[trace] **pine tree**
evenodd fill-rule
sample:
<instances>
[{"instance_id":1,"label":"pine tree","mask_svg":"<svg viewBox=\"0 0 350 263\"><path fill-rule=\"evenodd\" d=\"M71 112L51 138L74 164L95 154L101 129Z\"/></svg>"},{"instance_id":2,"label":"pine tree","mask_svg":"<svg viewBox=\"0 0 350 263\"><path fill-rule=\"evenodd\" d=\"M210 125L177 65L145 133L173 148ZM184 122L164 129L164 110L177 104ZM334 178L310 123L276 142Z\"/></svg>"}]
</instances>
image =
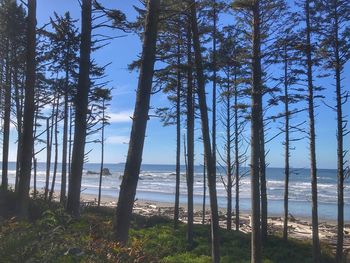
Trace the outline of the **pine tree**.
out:
<instances>
[{"instance_id":1,"label":"pine tree","mask_svg":"<svg viewBox=\"0 0 350 263\"><path fill-rule=\"evenodd\" d=\"M34 117L34 98L36 73L35 75L36 64L36 0L28 0L28 9L27 32L26 66L27 64L26 73L26 86L24 110L23 123L23 138L21 150L18 154L21 154L20 161L21 159L20 168L20 174L18 186L18 213L20 217L27 217L29 200L29 193L31 173L33 145L34 141L33 135Z\"/></svg>"},{"instance_id":2,"label":"pine tree","mask_svg":"<svg viewBox=\"0 0 350 263\"><path fill-rule=\"evenodd\" d=\"M71 176L69 184L67 206L67 211L72 215L79 216L80 196L81 183L84 158L84 152L86 139L87 125L87 117L88 99L90 87L90 68L91 60L90 62L91 48L92 17L92 4L90 0L82 0L82 18L81 20L82 26L80 46L79 75L77 90L77 94L75 100L75 127L71 169Z\"/></svg>"},{"instance_id":3,"label":"pine tree","mask_svg":"<svg viewBox=\"0 0 350 263\"><path fill-rule=\"evenodd\" d=\"M200 113L201 117L202 133L205 155L207 163L209 193L210 197L211 215L211 242L212 262L220 262L220 250L219 223L216 188L215 165L213 158L209 128L208 117L208 110L206 102L205 85L205 79L204 74L200 40L198 27L196 2L192 0L188 2L188 7L191 13L191 24L193 43L194 51L198 89L197 89Z\"/></svg>"},{"instance_id":4,"label":"pine tree","mask_svg":"<svg viewBox=\"0 0 350 263\"><path fill-rule=\"evenodd\" d=\"M132 211L141 164L144 141L148 116L154 69L156 51L157 33L159 19L160 1L158 0L149 0L147 8L147 15L145 23L145 29L142 56L136 102L130 139L129 148L125 169L119 195L114 227L117 240L123 244L127 243Z\"/></svg>"},{"instance_id":5,"label":"pine tree","mask_svg":"<svg viewBox=\"0 0 350 263\"><path fill-rule=\"evenodd\" d=\"M350 16L350 5L349 1L339 0L334 0L330 1L319 1L316 3L320 14L318 30L318 34L320 34L321 43L320 52L324 62L324 66L325 70L332 72L335 81L336 107L329 106L336 112L337 118L337 162L338 184L337 190L338 194L338 210L337 233L337 245L336 258L337 262L343 262L344 256L344 191L345 169L345 161L346 151L344 148L344 136L349 133L346 129L347 123L343 107L349 97L349 91L344 88L344 84L343 77L345 64L350 60L350 36L349 38L350 27L348 23Z\"/></svg>"},{"instance_id":6,"label":"pine tree","mask_svg":"<svg viewBox=\"0 0 350 263\"><path fill-rule=\"evenodd\" d=\"M242 33L235 26L229 26L224 28L219 36L218 41L219 46L218 53L218 68L223 72L224 76L220 78L219 84L222 90L220 95L223 108L220 115L220 119L226 131L224 150L225 154L219 154L223 162L222 166L226 172L227 179L224 183L227 194L227 229L231 229L232 215L232 190L235 185L236 202L235 205L235 220L236 230L239 231L239 193L240 179L245 174L240 172L241 164L245 162L245 153L242 149L243 135L244 128L247 122L245 116L248 105L241 101L246 91L246 84L249 72L247 69L247 63L248 51L246 47L247 43Z\"/></svg>"},{"instance_id":7,"label":"pine tree","mask_svg":"<svg viewBox=\"0 0 350 263\"><path fill-rule=\"evenodd\" d=\"M311 0L303 0L298 2L300 8L299 19L303 26L300 30L300 42L298 49L301 54L300 64L303 66L302 73L306 77L307 87L307 98L308 110L309 126L308 131L310 155L310 174L311 180L312 202L312 220L313 262L320 262L320 251L318 215L318 204L317 181L317 171L316 148L316 139L315 116L315 101L316 96L315 92L321 90L315 84L314 68L318 66L319 62L315 54L316 52L316 45L314 37L315 29L313 25L315 21L315 1Z\"/></svg>"}]
</instances>

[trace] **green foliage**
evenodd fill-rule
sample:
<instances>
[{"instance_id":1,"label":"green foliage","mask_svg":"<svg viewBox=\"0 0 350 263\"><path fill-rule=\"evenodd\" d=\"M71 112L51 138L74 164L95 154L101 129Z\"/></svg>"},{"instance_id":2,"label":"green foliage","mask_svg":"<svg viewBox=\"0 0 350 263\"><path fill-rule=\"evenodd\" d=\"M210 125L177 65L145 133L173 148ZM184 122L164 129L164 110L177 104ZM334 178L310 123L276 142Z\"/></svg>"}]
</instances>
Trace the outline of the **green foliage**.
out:
<instances>
[{"instance_id":1,"label":"green foliage","mask_svg":"<svg viewBox=\"0 0 350 263\"><path fill-rule=\"evenodd\" d=\"M192 250L188 250L186 239L186 224L180 224L178 229L173 229L173 224L170 220L157 216L149 218L134 215L128 246L122 247L113 240L113 210L108 208L89 208L84 211L79 219L73 219L58 205L52 205L48 209L46 203L36 200L34 207L40 204L47 208L38 219L31 222L18 221L14 218L8 220L0 226L0 257L2 262L115 262L130 263L134 262L145 263L155 262L170 263L190 262L195 263L211 262L210 253L210 228L206 225L195 225L194 229L195 237L195 243ZM264 263L294 262L307 263L312 259L310 242L303 242L293 240L286 242L279 237L270 236L264 251ZM222 263L228 262L250 263L250 236L240 232L228 231L221 229L221 245ZM323 248L322 262L333 262L329 252Z\"/></svg>"}]
</instances>

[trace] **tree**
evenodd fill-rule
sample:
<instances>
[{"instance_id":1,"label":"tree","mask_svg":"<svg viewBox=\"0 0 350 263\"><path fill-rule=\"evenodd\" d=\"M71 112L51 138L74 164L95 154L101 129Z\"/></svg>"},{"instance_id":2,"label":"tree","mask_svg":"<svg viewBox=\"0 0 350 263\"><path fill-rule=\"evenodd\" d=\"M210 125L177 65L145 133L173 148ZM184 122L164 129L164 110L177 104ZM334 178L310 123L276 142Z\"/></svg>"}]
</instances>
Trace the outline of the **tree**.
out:
<instances>
[{"instance_id":1,"label":"tree","mask_svg":"<svg viewBox=\"0 0 350 263\"><path fill-rule=\"evenodd\" d=\"M236 26L226 26L222 31L218 38L219 47L218 52L218 67L225 75L218 80L221 87L220 101L223 105L220 117L221 122L226 132L224 138L224 154L219 154L222 160L227 179L223 181L227 194L227 229L231 229L232 217L232 190L235 185L236 202L235 205L235 220L236 230L239 231L239 193L240 179L245 174L240 172L241 165L245 160L245 153L242 149L243 135L244 128L247 122L245 117L247 105L240 101L247 91L245 87L248 77L247 63L248 51L246 47L247 43L242 33L238 30Z\"/></svg>"},{"instance_id":2,"label":"tree","mask_svg":"<svg viewBox=\"0 0 350 263\"><path fill-rule=\"evenodd\" d=\"M101 147L101 161L99 179L99 183L98 202L98 206L100 206L101 200L102 179L103 175L104 167L104 156L105 130L105 126L109 124L108 119L109 121L109 117L110 116L106 115L106 110L109 105L108 102L112 99L111 94L111 90L106 88L96 88L93 92L93 96L94 96L96 100L100 101L101 105L97 105L98 109L97 110L99 115L98 120L101 124L101 141L100 139Z\"/></svg>"},{"instance_id":3,"label":"tree","mask_svg":"<svg viewBox=\"0 0 350 263\"><path fill-rule=\"evenodd\" d=\"M21 99L18 93L19 89L19 74L22 69L20 62L23 63L23 55L25 48L25 12L22 6L18 6L16 2L4 0L0 4L0 21L1 19L0 34L2 39L0 43L2 50L0 53L0 57L4 64L4 83L0 83L4 86L4 94L0 93L3 95L4 101L1 101L3 108L3 125L2 170L2 178L1 189L7 191L8 185L8 161L9 147L10 129L12 98L12 91L14 90L15 95L14 101L19 104ZM20 126L22 122L18 121L16 126L18 132L21 132Z\"/></svg>"},{"instance_id":4,"label":"tree","mask_svg":"<svg viewBox=\"0 0 350 263\"><path fill-rule=\"evenodd\" d=\"M292 117L306 109L302 108L292 108L293 105L305 99L304 89L299 89L295 86L301 81L299 70L296 65L299 58L294 49L296 42L296 36L293 30L295 23L293 23L293 18L288 14L285 21L289 20L289 24L286 23L285 29L285 33L281 35L276 43L275 62L276 64L280 64L283 72L281 76L275 79L278 83L277 85L282 87L282 94L273 97L269 102L270 105L277 105L281 102L284 107L284 111L276 116L270 117L274 120L281 118L285 120L281 123L280 131L284 134L284 157L285 161L284 168L285 181L284 192L284 212L283 237L286 241L288 238L288 226L289 204L289 186L290 176L292 173L290 162L291 150L293 150L292 143L300 140L304 138L301 134L305 133L303 126L305 123L304 121L296 124L292 123ZM292 137L293 133L299 134L299 137Z\"/></svg>"},{"instance_id":5,"label":"tree","mask_svg":"<svg viewBox=\"0 0 350 263\"><path fill-rule=\"evenodd\" d=\"M220 262L220 252L219 223L217 201L215 169L216 166L214 162L212 153L208 119L208 111L206 102L205 85L205 80L203 70L203 66L200 41L198 27L196 5L195 0L190 0L188 3L188 7L191 13L191 25L193 42L195 57L195 61L198 87L197 91L201 118L202 134L205 155L207 164L208 184L210 198L211 214L211 242L212 262Z\"/></svg>"},{"instance_id":6,"label":"tree","mask_svg":"<svg viewBox=\"0 0 350 263\"><path fill-rule=\"evenodd\" d=\"M80 196L81 182L84 159L84 155L87 127L87 117L88 99L90 87L90 67L91 63L90 59L91 49L91 42L92 20L91 16L92 8L92 4L90 0L82 0L82 26L80 47L79 76L77 90L77 94L75 98L75 127L73 149L71 167L71 176L68 190L67 211L71 214L79 216Z\"/></svg>"},{"instance_id":7,"label":"tree","mask_svg":"<svg viewBox=\"0 0 350 263\"><path fill-rule=\"evenodd\" d=\"M324 68L333 72L335 83L336 107L329 107L336 112L337 118L337 162L338 184L337 188L338 196L338 209L337 232L337 245L336 258L337 262L343 262L344 254L343 250L344 246L344 191L345 169L345 160L346 152L344 148L344 136L349 133L346 129L347 121L343 113L343 106L349 97L349 91L344 89L343 80L342 76L346 62L350 60L350 39L349 37L350 27L348 23L350 15L350 2L342 0L334 0L330 1L318 1L320 13L320 17L319 32L321 40L320 54L324 60Z\"/></svg>"},{"instance_id":8,"label":"tree","mask_svg":"<svg viewBox=\"0 0 350 263\"><path fill-rule=\"evenodd\" d=\"M158 24L159 20L160 0L149 0L147 8L147 16L145 22L145 26L144 41L142 51L142 56L139 79L134 113L128 153L118 201L114 226L116 239L123 244L127 243L132 211L140 169L147 122L148 116L154 69L156 49Z\"/></svg>"},{"instance_id":9,"label":"tree","mask_svg":"<svg viewBox=\"0 0 350 263\"><path fill-rule=\"evenodd\" d=\"M20 217L26 217L28 212L29 193L31 173L32 157L34 139L33 137L34 109L34 98L36 73L35 75L36 66L36 0L28 0L28 9L27 32L27 43L26 66L27 64L26 73L26 84L23 123L23 140L20 154L21 156L19 185L18 188L18 213Z\"/></svg>"},{"instance_id":10,"label":"tree","mask_svg":"<svg viewBox=\"0 0 350 263\"><path fill-rule=\"evenodd\" d=\"M306 25L301 29L300 36L301 36L299 50L303 56L300 62L304 66L303 73L307 79L307 98L308 110L309 126L308 133L309 137L310 159L310 171L312 194L312 218L313 262L320 262L320 248L318 224L318 204L317 181L316 145L315 118L315 104L314 102L315 96L314 92L320 90L314 83L314 74L313 70L318 64L317 58L315 57L316 47L313 36L315 29L312 25L315 20L314 16L315 12L314 8L315 1L311 0L303 0L298 3L301 9L299 16L299 21L303 22Z\"/></svg>"}]
</instances>

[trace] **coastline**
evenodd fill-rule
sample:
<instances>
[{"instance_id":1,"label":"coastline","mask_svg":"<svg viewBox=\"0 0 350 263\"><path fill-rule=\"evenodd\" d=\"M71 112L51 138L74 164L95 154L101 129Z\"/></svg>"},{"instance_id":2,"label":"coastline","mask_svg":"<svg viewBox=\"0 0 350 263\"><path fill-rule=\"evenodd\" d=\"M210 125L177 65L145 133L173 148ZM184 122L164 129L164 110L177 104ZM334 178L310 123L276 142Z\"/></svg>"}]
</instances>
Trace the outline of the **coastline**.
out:
<instances>
[{"instance_id":1,"label":"coastline","mask_svg":"<svg viewBox=\"0 0 350 263\"><path fill-rule=\"evenodd\" d=\"M163 216L172 219L174 210L174 204L169 202L160 202L148 200L140 200L136 199L134 205L133 213L149 217L152 216ZM312 241L312 233L311 218L303 217L295 217L291 215L289 219L288 228L288 237L299 240L308 241ZM320 241L329 245L331 249L335 251L337 242L337 225L335 220L320 220L319 227L319 233ZM268 228L269 234L281 235L283 228L283 218L279 215L269 215L268 222ZM250 222L250 213L247 211L240 211L240 231L247 233L251 233ZM344 249L346 254L350 255L350 223L345 221L344 234ZM97 198L95 195L87 194L81 194L81 198L83 206L97 205ZM117 199L109 196L101 196L101 205L112 208L117 206ZM202 224L202 205L194 205L194 224ZM187 223L186 212L187 205L180 202L179 220L184 223ZM226 228L226 217L225 215L226 209L220 208L219 211L219 223L221 228ZM210 224L210 207L206 204L205 224ZM236 228L233 220L232 225L232 229Z\"/></svg>"}]
</instances>

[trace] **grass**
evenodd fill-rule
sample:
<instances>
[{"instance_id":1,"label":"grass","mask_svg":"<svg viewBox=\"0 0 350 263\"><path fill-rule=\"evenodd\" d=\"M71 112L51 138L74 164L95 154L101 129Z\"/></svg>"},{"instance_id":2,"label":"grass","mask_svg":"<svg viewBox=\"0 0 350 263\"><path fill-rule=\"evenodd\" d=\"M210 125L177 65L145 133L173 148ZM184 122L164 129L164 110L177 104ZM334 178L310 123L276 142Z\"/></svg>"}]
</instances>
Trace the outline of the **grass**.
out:
<instances>
[{"instance_id":1,"label":"grass","mask_svg":"<svg viewBox=\"0 0 350 263\"><path fill-rule=\"evenodd\" d=\"M107 208L86 208L79 219L73 219L57 204L48 204L41 200L32 201L31 210L31 216L29 221L19 221L14 218L3 219L0 225L0 256L1 262L120 262L124 263L133 262L148 262L176 263L187 262L198 263L211 262L210 255L210 245L209 226L203 225L195 225L195 243L193 248L189 250L186 243L186 224L180 224L178 229L173 230L173 223L169 220L158 216L147 218L134 215L128 247L122 247L113 240L113 218L114 210ZM311 262L311 243L292 240L285 242L280 237L270 236L268 242L264 248L264 263L296 263ZM221 229L221 262L238 262L243 263L250 262L250 235ZM334 262L328 251L325 247L322 251L322 262Z\"/></svg>"}]
</instances>

